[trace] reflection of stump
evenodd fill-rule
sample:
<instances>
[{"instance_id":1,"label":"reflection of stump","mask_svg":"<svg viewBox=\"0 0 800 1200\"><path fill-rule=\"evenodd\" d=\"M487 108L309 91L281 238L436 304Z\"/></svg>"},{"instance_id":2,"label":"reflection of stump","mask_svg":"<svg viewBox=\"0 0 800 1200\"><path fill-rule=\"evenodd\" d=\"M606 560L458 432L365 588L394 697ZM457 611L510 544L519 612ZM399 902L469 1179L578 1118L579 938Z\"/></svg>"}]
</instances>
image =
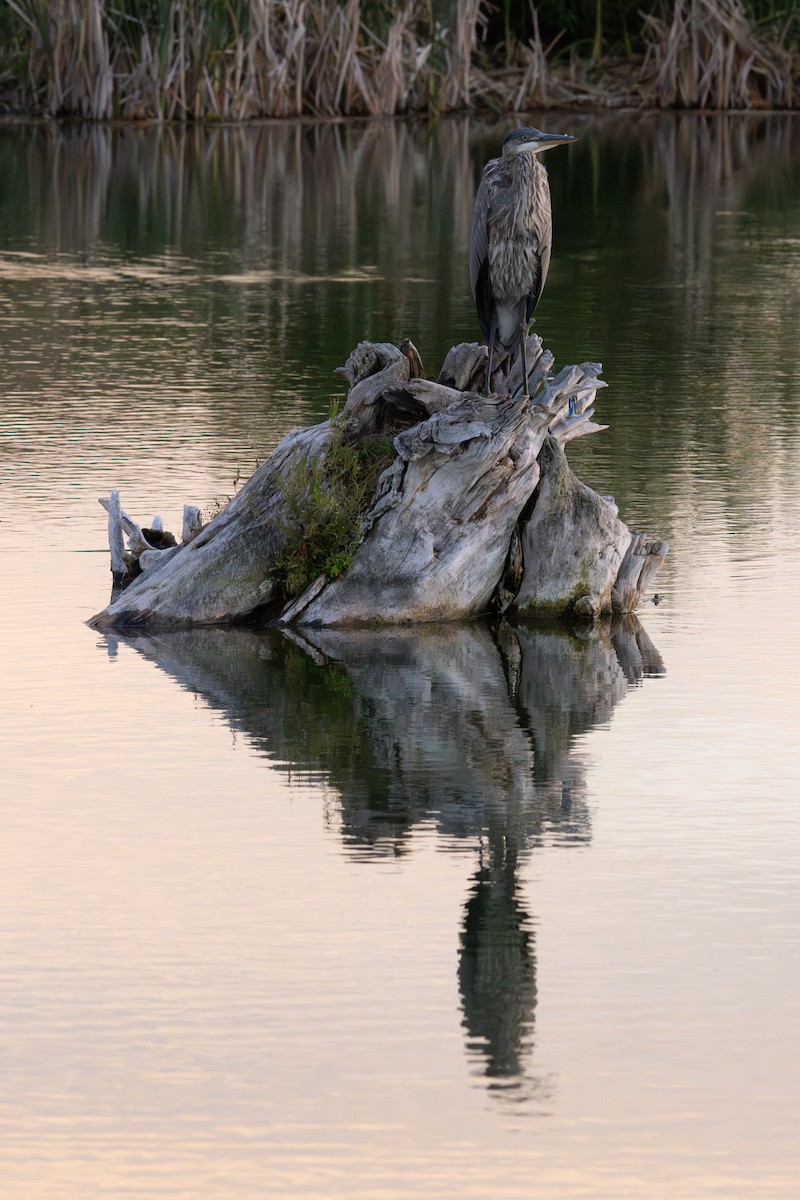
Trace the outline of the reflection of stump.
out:
<instances>
[{"instance_id":1,"label":"reflection of stump","mask_svg":"<svg viewBox=\"0 0 800 1200\"><path fill-rule=\"evenodd\" d=\"M458 982L468 1045L497 1094L528 1095L525 1062L532 1044L537 992L535 942L528 915L519 899L519 869L532 848L548 838L564 845L589 843L591 833L582 756L573 752L582 735L597 724L606 724L629 687L664 666L635 616L570 633L562 629L538 630L505 622L474 622L404 629L318 630L208 629L132 635L128 644L177 681L184 690L212 706L279 769L323 781L348 854L361 857L402 855L414 826L432 824L452 844L481 849L481 867L473 877L459 937ZM109 649L116 654L122 638L108 634Z\"/></svg>"},{"instance_id":2,"label":"reflection of stump","mask_svg":"<svg viewBox=\"0 0 800 1200\"><path fill-rule=\"evenodd\" d=\"M501 621L496 629L483 622L392 629L261 631L213 628L131 636L130 646L220 713L228 723L280 767L322 778L339 795L342 835L352 846L388 854L401 852L407 833L420 821L433 819L442 832L455 839L472 839L498 821L519 851L554 835L562 842L587 842L592 835L586 802L585 763L574 747L588 730L611 721L615 707L644 675L664 672L662 662L636 616L584 628L579 636L561 628L537 629Z\"/></svg>"},{"instance_id":3,"label":"reflection of stump","mask_svg":"<svg viewBox=\"0 0 800 1200\"><path fill-rule=\"evenodd\" d=\"M455 347L448 355L439 382L422 379L419 357L411 345L361 343L342 370L350 385L347 402L338 420L289 434L233 499L207 526L172 549L137 548L140 574L92 623L98 627L170 628L258 619L298 625L343 626L418 622L471 616L494 609L573 614L586 618L635 607L667 549L630 532L619 519L614 506L577 481L567 465L562 446L572 438L602 428L592 422L600 366L589 362L551 375L552 357L534 334L528 341L531 398L524 396L517 363L507 381L508 395L485 398L477 390L485 368L485 348L472 344ZM294 554L315 565L313 578L287 561ZM370 455L382 470L376 482L365 470ZM121 533L111 529L111 541L119 560Z\"/></svg>"}]
</instances>

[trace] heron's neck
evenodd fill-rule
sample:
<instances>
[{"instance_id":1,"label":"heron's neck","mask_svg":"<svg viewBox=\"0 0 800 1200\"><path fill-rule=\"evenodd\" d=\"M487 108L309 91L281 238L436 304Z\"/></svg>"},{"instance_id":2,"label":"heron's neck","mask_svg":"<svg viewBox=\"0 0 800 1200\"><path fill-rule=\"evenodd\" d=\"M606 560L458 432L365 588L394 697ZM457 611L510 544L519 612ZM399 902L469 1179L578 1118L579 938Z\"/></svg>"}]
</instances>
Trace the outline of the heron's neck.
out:
<instances>
[{"instance_id":1,"label":"heron's neck","mask_svg":"<svg viewBox=\"0 0 800 1200\"><path fill-rule=\"evenodd\" d=\"M534 186L547 178L547 174L538 154L530 152L519 152L509 156L508 165L514 183L520 186Z\"/></svg>"},{"instance_id":2,"label":"heron's neck","mask_svg":"<svg viewBox=\"0 0 800 1200\"><path fill-rule=\"evenodd\" d=\"M509 191L510 202L508 216L511 226L527 232L537 219L537 214L550 212L549 190L547 173L537 154L529 153L518 153L509 157L508 168L511 184Z\"/></svg>"}]
</instances>

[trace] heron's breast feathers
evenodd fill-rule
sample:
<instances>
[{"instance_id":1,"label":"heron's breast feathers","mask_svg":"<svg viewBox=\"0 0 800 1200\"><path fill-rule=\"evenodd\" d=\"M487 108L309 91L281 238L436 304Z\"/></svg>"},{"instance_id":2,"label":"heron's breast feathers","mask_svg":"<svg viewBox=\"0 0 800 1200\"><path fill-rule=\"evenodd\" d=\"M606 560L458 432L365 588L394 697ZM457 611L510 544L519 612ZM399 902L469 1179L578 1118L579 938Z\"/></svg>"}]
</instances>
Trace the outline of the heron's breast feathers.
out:
<instances>
[{"instance_id":1,"label":"heron's breast feathers","mask_svg":"<svg viewBox=\"0 0 800 1200\"><path fill-rule=\"evenodd\" d=\"M497 302L518 303L532 292L540 292L546 273L552 225L549 187L545 170L536 159L527 159L511 174L494 173L489 199L487 251L492 289Z\"/></svg>"},{"instance_id":2,"label":"heron's breast feathers","mask_svg":"<svg viewBox=\"0 0 800 1200\"><path fill-rule=\"evenodd\" d=\"M490 241L488 253L490 279L494 296L498 303L516 304L528 296L529 292L538 290L541 273L541 260L538 239L522 238L505 239L497 238Z\"/></svg>"}]
</instances>

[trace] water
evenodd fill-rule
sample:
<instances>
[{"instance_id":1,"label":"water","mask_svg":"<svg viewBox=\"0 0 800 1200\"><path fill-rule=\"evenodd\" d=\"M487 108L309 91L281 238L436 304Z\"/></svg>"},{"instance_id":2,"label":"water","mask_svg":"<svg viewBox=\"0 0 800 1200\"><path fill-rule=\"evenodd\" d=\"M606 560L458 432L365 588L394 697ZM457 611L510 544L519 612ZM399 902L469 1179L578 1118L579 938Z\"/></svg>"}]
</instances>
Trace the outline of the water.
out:
<instances>
[{"instance_id":1,"label":"water","mask_svg":"<svg viewBox=\"0 0 800 1200\"><path fill-rule=\"evenodd\" d=\"M600 359L610 386L599 399L609 431L570 446L572 464L597 491L615 494L624 520L672 543L657 585L662 600L608 636L467 627L299 638L230 630L128 641L98 637L83 622L106 603L109 580L101 497L116 485L133 515L178 524L183 503L220 504L288 429L322 418L343 388L333 372L360 338L413 339L433 372L451 343L476 337L465 256L475 179L499 132L459 121L437 125L277 125L198 132L0 126L1 573L0 1152L4 1195L46 1200L104 1197L676 1197L797 1195L800 766L797 757L800 320L800 131L793 117L618 116L557 118L580 142L548 156L557 226L553 263L537 326L559 363Z\"/></svg>"}]
</instances>

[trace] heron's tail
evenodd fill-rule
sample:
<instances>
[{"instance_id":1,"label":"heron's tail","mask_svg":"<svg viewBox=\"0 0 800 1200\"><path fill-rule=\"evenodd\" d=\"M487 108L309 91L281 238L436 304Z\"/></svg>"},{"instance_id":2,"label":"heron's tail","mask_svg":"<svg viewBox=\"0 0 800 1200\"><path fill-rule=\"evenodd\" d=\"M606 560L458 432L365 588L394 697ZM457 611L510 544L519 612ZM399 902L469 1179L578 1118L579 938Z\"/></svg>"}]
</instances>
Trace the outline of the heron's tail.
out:
<instances>
[{"instance_id":1,"label":"heron's tail","mask_svg":"<svg viewBox=\"0 0 800 1200\"><path fill-rule=\"evenodd\" d=\"M505 351L513 353L517 348L521 339L522 325L526 315L526 309L525 304L505 305L498 303L496 308L497 314L497 326L496 343L501 346Z\"/></svg>"}]
</instances>

